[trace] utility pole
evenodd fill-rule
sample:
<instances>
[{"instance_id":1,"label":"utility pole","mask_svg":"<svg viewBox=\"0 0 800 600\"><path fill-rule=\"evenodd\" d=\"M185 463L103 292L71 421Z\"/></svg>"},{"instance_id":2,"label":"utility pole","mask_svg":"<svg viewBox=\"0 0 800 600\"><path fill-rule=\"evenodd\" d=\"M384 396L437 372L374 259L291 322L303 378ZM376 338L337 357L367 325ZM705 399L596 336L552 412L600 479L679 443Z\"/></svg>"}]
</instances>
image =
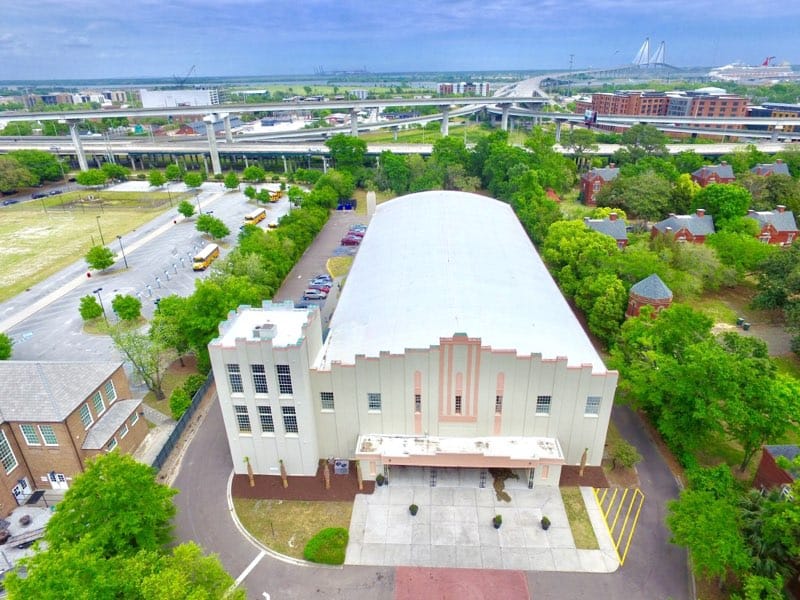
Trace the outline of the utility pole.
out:
<instances>
[{"instance_id":1,"label":"utility pole","mask_svg":"<svg viewBox=\"0 0 800 600\"><path fill-rule=\"evenodd\" d=\"M573 62L574 58L574 54L570 54L569 67L569 75L568 92L568 96L572 95L571 91L572 79Z\"/></svg>"}]
</instances>

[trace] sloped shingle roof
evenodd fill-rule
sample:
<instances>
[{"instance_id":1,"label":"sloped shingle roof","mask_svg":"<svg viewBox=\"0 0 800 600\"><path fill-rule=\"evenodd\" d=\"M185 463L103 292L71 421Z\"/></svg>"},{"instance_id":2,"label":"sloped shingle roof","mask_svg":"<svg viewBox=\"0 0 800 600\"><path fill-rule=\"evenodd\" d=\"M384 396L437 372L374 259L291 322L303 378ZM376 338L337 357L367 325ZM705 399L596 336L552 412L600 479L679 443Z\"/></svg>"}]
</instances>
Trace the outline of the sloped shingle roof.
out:
<instances>
[{"instance_id":1,"label":"sloped shingle roof","mask_svg":"<svg viewBox=\"0 0 800 600\"><path fill-rule=\"evenodd\" d=\"M625 222L619 219L613 221L609 219L585 219L584 222L586 226L594 230L609 236L619 241L628 239Z\"/></svg>"},{"instance_id":2,"label":"sloped shingle roof","mask_svg":"<svg viewBox=\"0 0 800 600\"><path fill-rule=\"evenodd\" d=\"M76 362L0 361L0 417L6 421L61 422L71 413L97 388L121 366L121 362Z\"/></svg>"},{"instance_id":3,"label":"sloped shingle roof","mask_svg":"<svg viewBox=\"0 0 800 600\"><path fill-rule=\"evenodd\" d=\"M674 233L685 228L694 236L705 236L715 233L715 228L713 222L713 218L709 215L700 216L696 214L690 215L673 215L653 225L659 232L664 233L667 228L671 228Z\"/></svg>"},{"instance_id":4,"label":"sloped shingle roof","mask_svg":"<svg viewBox=\"0 0 800 600\"><path fill-rule=\"evenodd\" d=\"M103 449L111 437L137 408L141 404L141 400L120 400L111 405L98 421L92 426L87 435L82 446L83 450L88 450Z\"/></svg>"},{"instance_id":5,"label":"sloped shingle roof","mask_svg":"<svg viewBox=\"0 0 800 600\"><path fill-rule=\"evenodd\" d=\"M785 210L782 212L777 209L773 211L754 211L746 216L756 219L762 226L769 224L773 225L777 231L797 231L797 225L792 211Z\"/></svg>"},{"instance_id":6,"label":"sloped shingle roof","mask_svg":"<svg viewBox=\"0 0 800 600\"><path fill-rule=\"evenodd\" d=\"M638 282L631 287L631 292L641 297L656 300L663 300L670 299L674 296L671 291L657 274L653 274L648 277Z\"/></svg>"},{"instance_id":7,"label":"sloped shingle roof","mask_svg":"<svg viewBox=\"0 0 800 600\"><path fill-rule=\"evenodd\" d=\"M734 179L735 177L731 165L721 165L710 165L702 167L692 173L693 176L700 177L706 177L713 173L717 174L717 176L721 178Z\"/></svg>"},{"instance_id":8,"label":"sloped shingle roof","mask_svg":"<svg viewBox=\"0 0 800 600\"><path fill-rule=\"evenodd\" d=\"M763 164L759 164L749 170L755 174L764 175L773 174L790 175L788 167L786 163L767 163Z\"/></svg>"},{"instance_id":9,"label":"sloped shingle roof","mask_svg":"<svg viewBox=\"0 0 800 600\"><path fill-rule=\"evenodd\" d=\"M605 167L603 168L594 168L587 172L583 177L592 177L597 176L601 177L605 181L610 181L615 179L619 174L620 169L616 167Z\"/></svg>"}]
</instances>

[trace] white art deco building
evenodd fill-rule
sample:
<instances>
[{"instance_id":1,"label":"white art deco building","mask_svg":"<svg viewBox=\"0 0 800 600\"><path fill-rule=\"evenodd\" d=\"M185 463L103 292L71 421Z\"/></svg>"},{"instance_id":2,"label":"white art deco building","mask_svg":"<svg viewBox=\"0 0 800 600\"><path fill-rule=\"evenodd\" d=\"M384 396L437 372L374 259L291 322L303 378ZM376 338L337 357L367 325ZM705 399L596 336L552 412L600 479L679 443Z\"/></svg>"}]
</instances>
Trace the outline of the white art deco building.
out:
<instances>
[{"instance_id":1,"label":"white art deco building","mask_svg":"<svg viewBox=\"0 0 800 600\"><path fill-rule=\"evenodd\" d=\"M262 308L242 307L220 326L220 336L208 345L236 474L247 473L246 458L255 474L279 475L281 460L290 475L315 475L320 459L338 458L358 460L365 480L399 467L430 472L446 468L461 469L461 481L485 482L487 468L511 468L530 485L557 485L562 464L578 464L586 450L589 465L600 465L618 374L607 370L507 203L463 192L435 191L403 196L379 206L344 285L328 331L324 333L318 310L266 302Z\"/></svg>"}]
</instances>

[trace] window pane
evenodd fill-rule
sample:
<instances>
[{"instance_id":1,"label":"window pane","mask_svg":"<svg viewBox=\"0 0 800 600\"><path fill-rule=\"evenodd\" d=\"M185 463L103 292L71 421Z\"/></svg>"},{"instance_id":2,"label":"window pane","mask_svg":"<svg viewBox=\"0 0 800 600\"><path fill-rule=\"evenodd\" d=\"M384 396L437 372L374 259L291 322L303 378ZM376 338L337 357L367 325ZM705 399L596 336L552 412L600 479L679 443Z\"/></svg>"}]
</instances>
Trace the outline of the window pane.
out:
<instances>
[{"instance_id":1,"label":"window pane","mask_svg":"<svg viewBox=\"0 0 800 600\"><path fill-rule=\"evenodd\" d=\"M296 414L295 407L291 406L281 406L283 416L284 426L286 433L298 433L299 431Z\"/></svg>"},{"instance_id":2,"label":"window pane","mask_svg":"<svg viewBox=\"0 0 800 600\"><path fill-rule=\"evenodd\" d=\"M41 442L35 427L29 424L25 424L20 426L24 437L28 445L41 445Z\"/></svg>"},{"instance_id":3,"label":"window pane","mask_svg":"<svg viewBox=\"0 0 800 600\"><path fill-rule=\"evenodd\" d=\"M117 447L117 443L116 438L112 437L110 441L108 443L106 447L106 451L110 452L111 451L115 448Z\"/></svg>"},{"instance_id":4,"label":"window pane","mask_svg":"<svg viewBox=\"0 0 800 600\"><path fill-rule=\"evenodd\" d=\"M335 405L334 402L334 394L331 392L320 392L321 406L322 410L334 410Z\"/></svg>"},{"instance_id":5,"label":"window pane","mask_svg":"<svg viewBox=\"0 0 800 600\"><path fill-rule=\"evenodd\" d=\"M95 411L98 416L105 411L105 406L100 392L96 392L93 397L92 400Z\"/></svg>"},{"instance_id":6,"label":"window pane","mask_svg":"<svg viewBox=\"0 0 800 600\"><path fill-rule=\"evenodd\" d=\"M422 404L421 394L415 394L414 399L414 406L415 412L421 412L421 408Z\"/></svg>"},{"instance_id":7,"label":"window pane","mask_svg":"<svg viewBox=\"0 0 800 600\"><path fill-rule=\"evenodd\" d=\"M251 433L252 430L248 411L246 406L242 405L234 405L237 423L240 433Z\"/></svg>"},{"instance_id":8,"label":"window pane","mask_svg":"<svg viewBox=\"0 0 800 600\"><path fill-rule=\"evenodd\" d=\"M105 384L104 388L105 390L106 398L109 404L113 403L117 397L115 388L112 380L108 380Z\"/></svg>"},{"instance_id":9,"label":"window pane","mask_svg":"<svg viewBox=\"0 0 800 600\"><path fill-rule=\"evenodd\" d=\"M292 394L293 390L290 367L289 365L276 365L276 370L279 387L280 394Z\"/></svg>"},{"instance_id":10,"label":"window pane","mask_svg":"<svg viewBox=\"0 0 800 600\"><path fill-rule=\"evenodd\" d=\"M462 414L462 408L463 410L462 401L462 396L456 394L454 403L455 407L455 413L458 414Z\"/></svg>"},{"instance_id":11,"label":"window pane","mask_svg":"<svg viewBox=\"0 0 800 600\"><path fill-rule=\"evenodd\" d=\"M83 404L81 407L79 412L81 420L85 428L88 429L91 425L93 421L91 413L88 404Z\"/></svg>"},{"instance_id":12,"label":"window pane","mask_svg":"<svg viewBox=\"0 0 800 600\"><path fill-rule=\"evenodd\" d=\"M133 425L139 420L139 416L137 412L134 412L131 417L130 420L131 425Z\"/></svg>"},{"instance_id":13,"label":"window pane","mask_svg":"<svg viewBox=\"0 0 800 600\"><path fill-rule=\"evenodd\" d=\"M231 393L243 393L243 387L239 364L227 364L226 366Z\"/></svg>"},{"instance_id":14,"label":"window pane","mask_svg":"<svg viewBox=\"0 0 800 600\"><path fill-rule=\"evenodd\" d=\"M599 415L602 397L594 396L589 396L586 401L585 414L588 415Z\"/></svg>"},{"instance_id":15,"label":"window pane","mask_svg":"<svg viewBox=\"0 0 800 600\"><path fill-rule=\"evenodd\" d=\"M261 394L268 394L268 389L264 364L251 364L251 370L255 392Z\"/></svg>"},{"instance_id":16,"label":"window pane","mask_svg":"<svg viewBox=\"0 0 800 600\"><path fill-rule=\"evenodd\" d=\"M123 424L122 427L119 432L120 438L124 438L128 433L128 428L126 424Z\"/></svg>"},{"instance_id":17,"label":"window pane","mask_svg":"<svg viewBox=\"0 0 800 600\"><path fill-rule=\"evenodd\" d=\"M6 437L5 432L0 431L0 461L4 467L7 473L13 470L18 464L16 459Z\"/></svg>"},{"instance_id":18,"label":"window pane","mask_svg":"<svg viewBox=\"0 0 800 600\"><path fill-rule=\"evenodd\" d=\"M40 425L39 429L46 445L58 445L57 437L54 430L52 426L48 425Z\"/></svg>"},{"instance_id":19,"label":"window pane","mask_svg":"<svg viewBox=\"0 0 800 600\"><path fill-rule=\"evenodd\" d=\"M541 415L550 414L552 400L551 396L537 396L536 413Z\"/></svg>"},{"instance_id":20,"label":"window pane","mask_svg":"<svg viewBox=\"0 0 800 600\"><path fill-rule=\"evenodd\" d=\"M381 411L381 393L368 393L368 410L373 411Z\"/></svg>"},{"instance_id":21,"label":"window pane","mask_svg":"<svg viewBox=\"0 0 800 600\"><path fill-rule=\"evenodd\" d=\"M503 397L502 395L498 395L496 396L495 405L495 413L497 414L502 414Z\"/></svg>"},{"instance_id":22,"label":"window pane","mask_svg":"<svg viewBox=\"0 0 800 600\"><path fill-rule=\"evenodd\" d=\"M261 405L257 407L258 411L261 428L263 433L274 433L275 429L271 407Z\"/></svg>"}]
</instances>

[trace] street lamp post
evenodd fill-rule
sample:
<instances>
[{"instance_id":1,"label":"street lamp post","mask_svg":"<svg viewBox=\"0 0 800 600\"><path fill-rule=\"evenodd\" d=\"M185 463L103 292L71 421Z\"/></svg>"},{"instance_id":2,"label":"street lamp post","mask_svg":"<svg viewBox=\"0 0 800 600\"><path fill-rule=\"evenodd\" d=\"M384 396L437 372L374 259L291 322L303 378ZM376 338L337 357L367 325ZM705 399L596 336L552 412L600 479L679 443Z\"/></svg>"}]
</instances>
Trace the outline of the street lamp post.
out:
<instances>
[{"instance_id":1,"label":"street lamp post","mask_svg":"<svg viewBox=\"0 0 800 600\"><path fill-rule=\"evenodd\" d=\"M128 265L122 242L122 238L121 235L117 235L117 239L118 239L125 266L125 268L128 268Z\"/></svg>"},{"instance_id":2,"label":"street lamp post","mask_svg":"<svg viewBox=\"0 0 800 600\"><path fill-rule=\"evenodd\" d=\"M97 295L103 314L104 319L106 323L108 325L108 321L103 302L100 293L101 292L103 288L101 287L94 290L93 289L93 293Z\"/></svg>"},{"instance_id":3,"label":"street lamp post","mask_svg":"<svg viewBox=\"0 0 800 600\"><path fill-rule=\"evenodd\" d=\"M103 235L100 224L100 219L101 215L97 215L96 217L97 221L97 224L101 241L102 245L105 246L104 238Z\"/></svg>"}]
</instances>

